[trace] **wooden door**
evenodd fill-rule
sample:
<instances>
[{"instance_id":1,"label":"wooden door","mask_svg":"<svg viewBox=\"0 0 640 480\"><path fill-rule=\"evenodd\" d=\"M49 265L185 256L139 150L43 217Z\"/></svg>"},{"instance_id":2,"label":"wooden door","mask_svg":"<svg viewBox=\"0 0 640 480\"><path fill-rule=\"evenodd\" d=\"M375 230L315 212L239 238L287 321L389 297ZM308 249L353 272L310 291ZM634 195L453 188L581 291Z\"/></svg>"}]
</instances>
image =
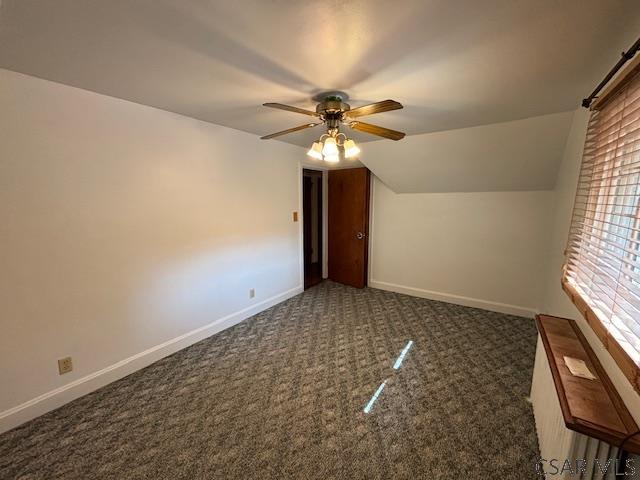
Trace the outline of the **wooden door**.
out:
<instances>
[{"instance_id":1,"label":"wooden door","mask_svg":"<svg viewBox=\"0 0 640 480\"><path fill-rule=\"evenodd\" d=\"M367 283L368 251L369 184L370 174L368 169L364 168L329 170L328 183L328 255L329 279L359 288L365 287Z\"/></svg>"}]
</instances>

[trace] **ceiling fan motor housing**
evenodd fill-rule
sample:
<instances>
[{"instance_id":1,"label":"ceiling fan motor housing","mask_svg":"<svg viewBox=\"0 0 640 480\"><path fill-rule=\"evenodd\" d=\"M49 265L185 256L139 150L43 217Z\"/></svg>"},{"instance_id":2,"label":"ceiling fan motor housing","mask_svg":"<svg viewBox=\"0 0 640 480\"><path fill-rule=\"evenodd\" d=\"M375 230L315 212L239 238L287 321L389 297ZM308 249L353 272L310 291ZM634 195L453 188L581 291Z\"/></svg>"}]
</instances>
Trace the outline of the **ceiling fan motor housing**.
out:
<instances>
[{"instance_id":1,"label":"ceiling fan motor housing","mask_svg":"<svg viewBox=\"0 0 640 480\"><path fill-rule=\"evenodd\" d=\"M342 101L341 96L331 96L331 95L324 98L316 107L316 111L326 123L327 131L329 135L334 136L338 133L340 124L344 113L350 110L350 105Z\"/></svg>"},{"instance_id":2,"label":"ceiling fan motor housing","mask_svg":"<svg viewBox=\"0 0 640 480\"><path fill-rule=\"evenodd\" d=\"M319 114L336 114L343 113L350 110L350 104L344 103L340 97L327 97L324 101L320 102L316 107L316 112Z\"/></svg>"}]
</instances>

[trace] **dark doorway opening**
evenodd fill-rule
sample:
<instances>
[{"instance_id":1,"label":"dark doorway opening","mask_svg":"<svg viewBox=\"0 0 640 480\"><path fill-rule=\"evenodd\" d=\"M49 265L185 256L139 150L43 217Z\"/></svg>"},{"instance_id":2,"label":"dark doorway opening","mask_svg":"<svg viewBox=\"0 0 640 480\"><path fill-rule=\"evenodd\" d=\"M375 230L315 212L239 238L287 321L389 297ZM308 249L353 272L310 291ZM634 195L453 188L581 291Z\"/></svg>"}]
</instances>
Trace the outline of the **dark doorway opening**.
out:
<instances>
[{"instance_id":1,"label":"dark doorway opening","mask_svg":"<svg viewBox=\"0 0 640 480\"><path fill-rule=\"evenodd\" d=\"M323 236L322 227L322 171L303 169L303 235L304 257L304 288L306 289L321 282L322 280L322 266L323 262L322 253L323 248L322 241Z\"/></svg>"}]
</instances>

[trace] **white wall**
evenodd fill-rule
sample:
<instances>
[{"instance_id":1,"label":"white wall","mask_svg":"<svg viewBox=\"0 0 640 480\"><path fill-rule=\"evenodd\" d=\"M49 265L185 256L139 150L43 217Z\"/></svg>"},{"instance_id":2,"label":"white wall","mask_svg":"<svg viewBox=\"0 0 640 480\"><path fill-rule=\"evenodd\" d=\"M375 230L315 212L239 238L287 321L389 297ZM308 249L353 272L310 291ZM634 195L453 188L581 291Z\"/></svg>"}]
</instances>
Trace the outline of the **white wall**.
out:
<instances>
[{"instance_id":1,"label":"white wall","mask_svg":"<svg viewBox=\"0 0 640 480\"><path fill-rule=\"evenodd\" d=\"M548 245L553 219L554 188L574 112L564 112L509 122L413 136L398 142L378 141L364 145L362 160L376 176L373 185L373 213L371 238L370 285L377 287L472 306L521 315L532 316L542 305L548 261Z\"/></svg>"},{"instance_id":2,"label":"white wall","mask_svg":"<svg viewBox=\"0 0 640 480\"><path fill-rule=\"evenodd\" d=\"M561 288L561 269L564 259L563 253L566 245L586 134L589 112L584 108L575 111L562 162L560 167L553 200L554 221L548 254L549 262L544 284L543 312L553 315L575 319L629 409L637 422L640 423L640 398L592 330Z\"/></svg>"},{"instance_id":3,"label":"white wall","mask_svg":"<svg viewBox=\"0 0 640 480\"><path fill-rule=\"evenodd\" d=\"M551 217L553 192L418 193L396 194L378 179L373 181L370 280L371 286L424 297L515 314L531 316L541 304L543 278L546 272L545 260Z\"/></svg>"},{"instance_id":4,"label":"white wall","mask_svg":"<svg viewBox=\"0 0 640 480\"><path fill-rule=\"evenodd\" d=\"M0 69L0 332L0 431L111 381L194 341L203 338L301 290L299 223L293 223L291 212L299 209L300 168L298 162L304 150L281 142L263 142L254 136L140 105ZM56 359L69 355L73 357L74 372L59 377ZM256 288L256 297L249 300L248 289Z\"/></svg>"}]
</instances>

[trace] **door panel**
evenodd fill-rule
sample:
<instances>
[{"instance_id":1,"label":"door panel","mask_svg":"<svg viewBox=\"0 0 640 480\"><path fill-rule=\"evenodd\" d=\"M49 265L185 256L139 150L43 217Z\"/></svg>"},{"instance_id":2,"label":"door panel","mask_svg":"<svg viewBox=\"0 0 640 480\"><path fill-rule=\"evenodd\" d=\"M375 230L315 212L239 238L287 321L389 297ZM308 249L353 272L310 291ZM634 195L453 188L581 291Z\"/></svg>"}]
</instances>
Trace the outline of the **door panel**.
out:
<instances>
[{"instance_id":1,"label":"door panel","mask_svg":"<svg viewBox=\"0 0 640 480\"><path fill-rule=\"evenodd\" d=\"M334 281L360 288L365 287L367 282L369 197L370 174L368 169L364 168L329 170L328 183L328 254L329 278Z\"/></svg>"}]
</instances>

